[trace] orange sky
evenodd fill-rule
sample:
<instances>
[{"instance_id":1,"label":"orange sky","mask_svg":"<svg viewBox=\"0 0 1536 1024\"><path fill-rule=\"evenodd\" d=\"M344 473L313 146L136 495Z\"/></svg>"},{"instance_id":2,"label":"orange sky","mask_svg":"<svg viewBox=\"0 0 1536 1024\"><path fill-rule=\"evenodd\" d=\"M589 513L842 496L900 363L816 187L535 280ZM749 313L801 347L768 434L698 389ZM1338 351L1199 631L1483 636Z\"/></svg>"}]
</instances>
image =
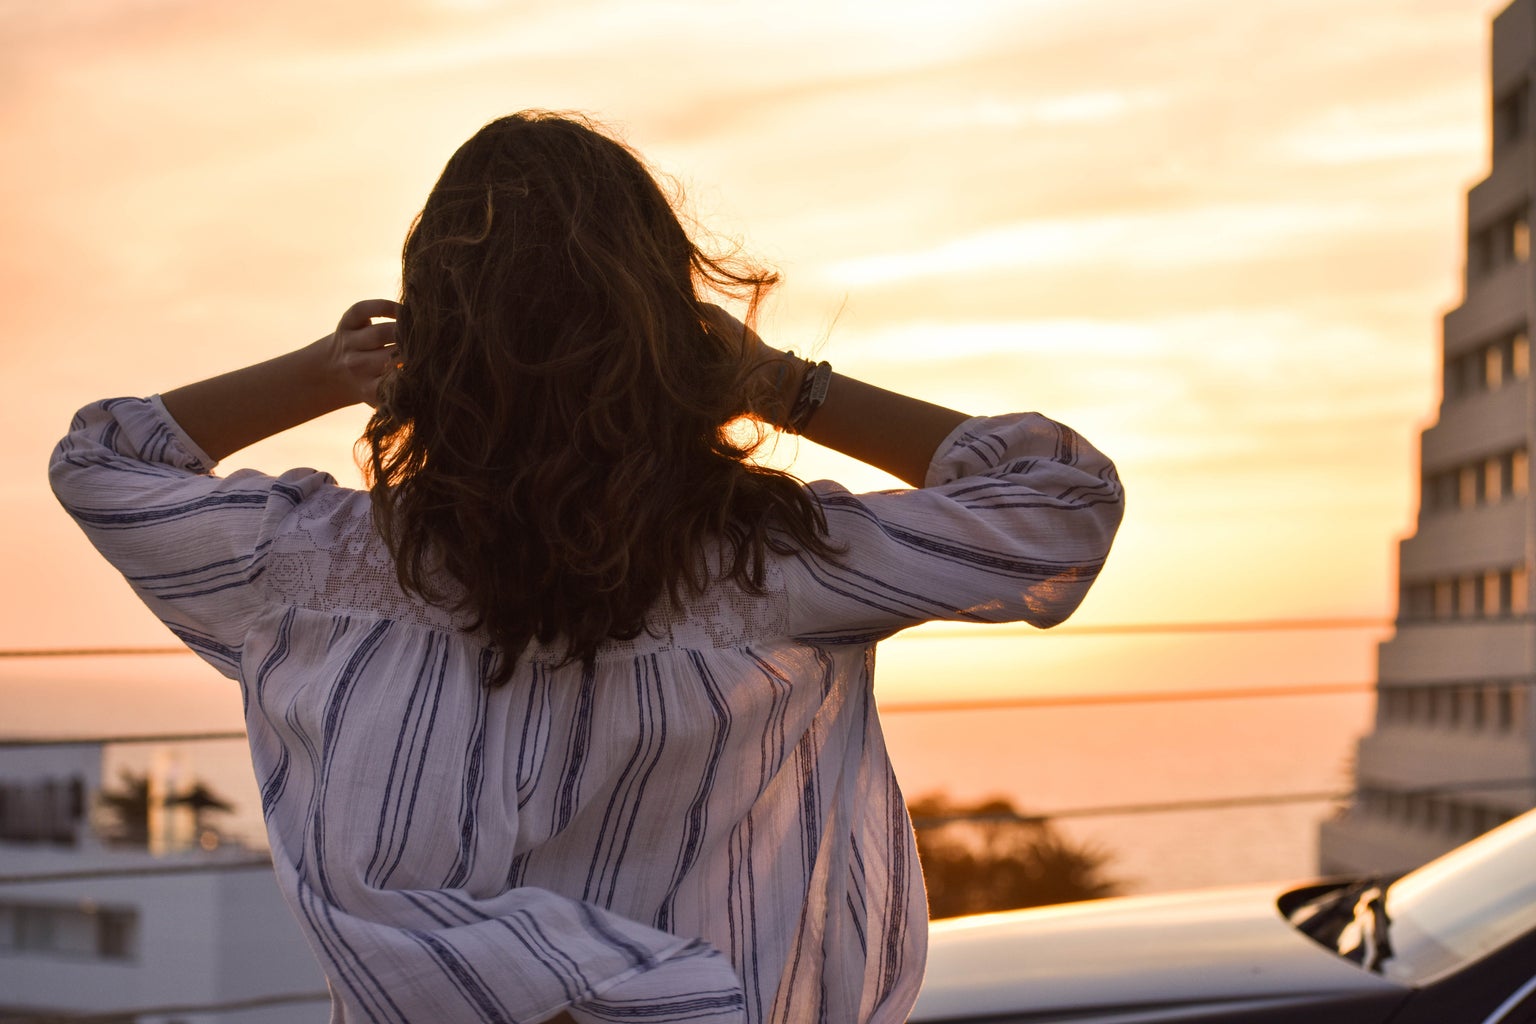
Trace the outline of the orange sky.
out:
<instances>
[{"instance_id":1,"label":"orange sky","mask_svg":"<svg viewBox=\"0 0 1536 1024\"><path fill-rule=\"evenodd\" d=\"M58 0L0 6L0 270L4 270L3 364L12 395L3 410L0 648L168 642L47 495L42 460L77 406L106 394L151 393L324 335L351 300L396 291L400 237L450 151L486 119L525 106L585 109L613 124L660 169L678 177L699 220L780 268L786 279L763 330L781 346L816 346L841 369L977 413L1036 407L1071 423L1117 459L1129 493L1128 516L1106 574L1080 614L1081 623L1389 614L1395 605L1393 547L1412 522L1417 436L1438 402L1438 316L1460 299L1464 190L1485 172L1487 24L1502 4L1483 0L1021 0L729 3L569 0L564 3ZM1188 679L1189 643L1027 639L1014 635L967 645L966 685L979 692L1017 683L1021 660L1041 679L1091 661L1102 680L1138 674L1157 686ZM1368 679L1371 637L1218 647L1223 682ZM226 465L319 465L351 480L349 445L364 417L354 410L264 444ZM938 637L885 654L886 684L916 695L954 659L953 642ZM778 450L805 477L836 475L857 486L890 482L800 443ZM1264 671L1235 678L1230 666L1256 662Z\"/></svg>"}]
</instances>

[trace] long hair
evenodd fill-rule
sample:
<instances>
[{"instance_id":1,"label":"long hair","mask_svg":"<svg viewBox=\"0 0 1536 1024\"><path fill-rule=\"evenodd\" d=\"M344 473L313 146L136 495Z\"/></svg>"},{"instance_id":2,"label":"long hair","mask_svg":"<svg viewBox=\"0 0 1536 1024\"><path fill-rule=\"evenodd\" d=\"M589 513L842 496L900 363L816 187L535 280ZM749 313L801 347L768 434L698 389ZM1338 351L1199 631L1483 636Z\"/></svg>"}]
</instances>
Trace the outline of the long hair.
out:
<instances>
[{"instance_id":1,"label":"long hair","mask_svg":"<svg viewBox=\"0 0 1536 1024\"><path fill-rule=\"evenodd\" d=\"M777 275L730 256L709 256L691 241L663 191L636 155L579 117L526 111L488 123L453 154L408 233L403 249L402 312L397 328L398 369L386 378L363 440L375 522L393 557L402 588L467 608L500 652L490 683L505 683L527 643L564 644L564 659L590 663L604 640L637 636L661 600L704 591L713 572L761 593L767 554L806 550L832 556L820 507L793 476L746 462L752 446L734 441L725 426L744 411L748 374L739 340L724 337L702 312L700 291L746 299L749 320ZM722 554L712 567L704 553L713 542ZM442 586L445 572L459 587Z\"/></svg>"}]
</instances>

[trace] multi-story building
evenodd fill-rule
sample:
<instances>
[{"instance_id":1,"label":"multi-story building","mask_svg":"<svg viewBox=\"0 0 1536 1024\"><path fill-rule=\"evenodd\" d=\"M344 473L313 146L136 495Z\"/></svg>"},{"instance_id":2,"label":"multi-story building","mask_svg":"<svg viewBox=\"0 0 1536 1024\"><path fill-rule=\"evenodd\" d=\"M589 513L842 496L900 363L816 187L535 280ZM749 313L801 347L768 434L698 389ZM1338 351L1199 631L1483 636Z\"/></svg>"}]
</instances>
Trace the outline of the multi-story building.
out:
<instances>
[{"instance_id":1,"label":"multi-story building","mask_svg":"<svg viewBox=\"0 0 1536 1024\"><path fill-rule=\"evenodd\" d=\"M302 1024L325 1021L330 1007L325 982L281 895L265 852L221 840L216 831L198 831L184 801L173 800L162 778L146 779L141 833L104 835L96 820L102 804L102 746L96 743L0 746L0 1021L48 1024L84 1018L102 1024Z\"/></svg>"},{"instance_id":2,"label":"multi-story building","mask_svg":"<svg viewBox=\"0 0 1536 1024\"><path fill-rule=\"evenodd\" d=\"M1536 646L1531 567L1536 561L1536 522L1530 492L1530 453L1536 442L1536 408L1532 390L1530 332L1536 320L1536 272L1531 259L1531 204L1536 192L1536 133L1533 129L1533 76L1536 72L1536 0L1515 0L1493 22L1491 72L1491 171L1466 197L1467 243L1463 301L1443 321L1443 392L1437 422L1422 434L1420 503L1416 532L1400 544L1396 633L1379 648L1376 725L1357 748L1355 800L1341 816L1322 825L1319 865L1325 873L1402 870L1426 861L1536 804Z\"/></svg>"}]
</instances>

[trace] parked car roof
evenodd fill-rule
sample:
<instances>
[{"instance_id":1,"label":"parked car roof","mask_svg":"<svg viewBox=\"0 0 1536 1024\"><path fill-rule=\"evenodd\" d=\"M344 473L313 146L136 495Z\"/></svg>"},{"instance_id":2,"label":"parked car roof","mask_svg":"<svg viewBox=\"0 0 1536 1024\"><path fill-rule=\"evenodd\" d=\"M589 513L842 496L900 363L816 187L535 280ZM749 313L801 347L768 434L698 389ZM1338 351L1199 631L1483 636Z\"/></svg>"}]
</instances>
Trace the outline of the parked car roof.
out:
<instances>
[{"instance_id":1,"label":"parked car roof","mask_svg":"<svg viewBox=\"0 0 1536 1024\"><path fill-rule=\"evenodd\" d=\"M1290 886L1272 885L1120 898L953 919L932 925L928 972L911 1022L1072 1020L1075 1024L1197 1021L1327 1021L1453 1024L1536 1020L1536 998L1536 812L1531 812L1399 879L1335 879Z\"/></svg>"}]
</instances>

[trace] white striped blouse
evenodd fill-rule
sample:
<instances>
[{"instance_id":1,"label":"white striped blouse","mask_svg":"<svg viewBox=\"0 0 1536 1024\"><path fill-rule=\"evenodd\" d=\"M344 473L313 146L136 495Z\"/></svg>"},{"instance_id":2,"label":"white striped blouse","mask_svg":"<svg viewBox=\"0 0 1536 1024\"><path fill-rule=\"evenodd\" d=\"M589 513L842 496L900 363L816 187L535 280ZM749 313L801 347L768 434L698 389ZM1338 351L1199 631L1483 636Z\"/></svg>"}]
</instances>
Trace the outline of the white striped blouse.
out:
<instances>
[{"instance_id":1,"label":"white striped blouse","mask_svg":"<svg viewBox=\"0 0 1536 1024\"><path fill-rule=\"evenodd\" d=\"M402 592L372 523L368 496L313 470L211 476L212 462L153 399L112 399L83 409L52 457L54 492L91 539L177 637L243 688L248 736L278 881L330 981L333 1023L536 1022L567 1008L578 1022L902 1022L917 995L926 951L926 906L910 823L884 745L871 691L875 641L923 620L1061 622L1078 604L1099 570L1121 517L1121 490L1112 463L1070 430L1035 413L969 420L935 454L924 489L857 495L826 481L809 485L823 504L832 541L847 548L839 564L803 555L773 556L762 596L721 584L683 607L658 609L648 634L604 646L592 669L560 664L560 650L529 649L507 686L481 686L492 650L458 613Z\"/></svg>"}]
</instances>

